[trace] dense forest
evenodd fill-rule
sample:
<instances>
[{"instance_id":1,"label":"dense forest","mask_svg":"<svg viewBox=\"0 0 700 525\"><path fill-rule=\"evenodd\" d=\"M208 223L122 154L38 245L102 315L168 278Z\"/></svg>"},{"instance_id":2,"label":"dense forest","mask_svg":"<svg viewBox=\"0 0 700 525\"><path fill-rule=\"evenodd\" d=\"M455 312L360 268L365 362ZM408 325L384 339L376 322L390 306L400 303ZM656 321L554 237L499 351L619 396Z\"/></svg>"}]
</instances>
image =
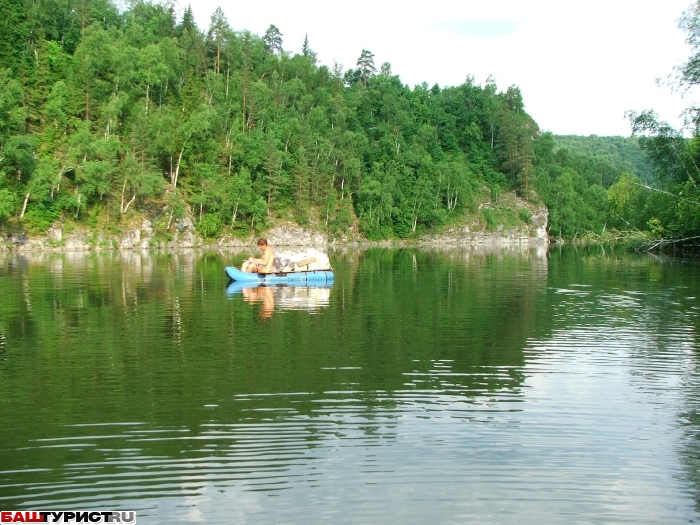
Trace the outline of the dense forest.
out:
<instances>
[{"instance_id":1,"label":"dense forest","mask_svg":"<svg viewBox=\"0 0 700 525\"><path fill-rule=\"evenodd\" d=\"M493 79L480 86L469 76L459 87L405 86L387 63L377 65L370 50L358 50L358 62L350 69L319 64L308 38L298 44L298 53L285 48L282 31L272 24L262 36L232 28L221 9L216 9L206 30L196 26L190 7L179 17L171 4L134 0L123 10L108 0L0 0L0 229L40 233L57 221L116 231L134 214L144 214L164 236L184 217L189 215L202 236L245 235L285 218L324 229L332 236L356 226L367 239L412 237L484 212L478 205L513 190L532 203L543 203L550 209L550 235L569 239L591 232L630 228L683 233L656 205L646 204L652 177L636 163L595 152L583 151L542 131L527 113L521 92L515 85L500 91Z\"/></svg>"},{"instance_id":2,"label":"dense forest","mask_svg":"<svg viewBox=\"0 0 700 525\"><path fill-rule=\"evenodd\" d=\"M558 148L566 149L573 153L591 157L602 161L615 167L622 168L628 172L636 174L639 178L646 182L653 182L654 168L639 145L639 137L603 136L592 135L588 136L568 135L554 135Z\"/></svg>"}]
</instances>

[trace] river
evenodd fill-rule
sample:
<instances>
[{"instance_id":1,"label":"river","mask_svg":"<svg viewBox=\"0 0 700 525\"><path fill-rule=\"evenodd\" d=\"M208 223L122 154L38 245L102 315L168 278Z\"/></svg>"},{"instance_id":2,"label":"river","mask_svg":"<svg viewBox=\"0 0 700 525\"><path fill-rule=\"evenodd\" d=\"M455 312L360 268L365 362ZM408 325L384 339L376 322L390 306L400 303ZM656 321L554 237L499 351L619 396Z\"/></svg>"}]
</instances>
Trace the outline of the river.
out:
<instances>
[{"instance_id":1,"label":"river","mask_svg":"<svg viewBox=\"0 0 700 525\"><path fill-rule=\"evenodd\" d=\"M700 263L599 248L463 248L446 249L382 248L330 251L336 279L331 287L230 287L223 268L251 255L243 252L9 254L0 256L0 509L5 510L135 510L138 523L353 523L563 523L686 523L700 518Z\"/></svg>"}]
</instances>

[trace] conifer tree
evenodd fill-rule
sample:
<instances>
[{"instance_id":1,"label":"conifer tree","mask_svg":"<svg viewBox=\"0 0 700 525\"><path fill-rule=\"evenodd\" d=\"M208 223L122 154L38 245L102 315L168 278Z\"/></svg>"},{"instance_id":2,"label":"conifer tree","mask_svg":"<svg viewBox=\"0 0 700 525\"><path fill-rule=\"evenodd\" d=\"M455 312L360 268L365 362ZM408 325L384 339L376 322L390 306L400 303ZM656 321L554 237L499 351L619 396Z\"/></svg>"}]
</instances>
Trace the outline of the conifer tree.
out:
<instances>
[{"instance_id":1,"label":"conifer tree","mask_svg":"<svg viewBox=\"0 0 700 525\"><path fill-rule=\"evenodd\" d=\"M363 49L361 55L358 59L357 63L357 67L359 72L359 76L362 83L366 85L368 80L377 72L374 62L374 54L367 50Z\"/></svg>"},{"instance_id":2,"label":"conifer tree","mask_svg":"<svg viewBox=\"0 0 700 525\"><path fill-rule=\"evenodd\" d=\"M317 54L310 48L308 39L308 35L305 36L302 48L302 55L310 59L314 65L317 61Z\"/></svg>"},{"instance_id":3,"label":"conifer tree","mask_svg":"<svg viewBox=\"0 0 700 525\"><path fill-rule=\"evenodd\" d=\"M221 72L221 54L222 48L226 45L231 29L225 15L220 7L217 8L211 18L211 24L207 35L210 40L212 40L216 50L214 69L217 74Z\"/></svg>"},{"instance_id":4,"label":"conifer tree","mask_svg":"<svg viewBox=\"0 0 700 525\"><path fill-rule=\"evenodd\" d=\"M283 41L281 32L275 25L271 24L266 31L263 37L263 41L265 45L267 51L272 54L281 54Z\"/></svg>"}]
</instances>

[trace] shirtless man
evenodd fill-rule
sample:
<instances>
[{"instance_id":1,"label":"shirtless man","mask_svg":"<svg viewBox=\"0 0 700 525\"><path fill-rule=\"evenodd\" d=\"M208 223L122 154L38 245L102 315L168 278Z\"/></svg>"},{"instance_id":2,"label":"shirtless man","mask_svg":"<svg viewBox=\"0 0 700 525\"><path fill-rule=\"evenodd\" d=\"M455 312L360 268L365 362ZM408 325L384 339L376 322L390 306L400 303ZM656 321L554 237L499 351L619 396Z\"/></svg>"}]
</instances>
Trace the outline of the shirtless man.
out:
<instances>
[{"instance_id":1,"label":"shirtless man","mask_svg":"<svg viewBox=\"0 0 700 525\"><path fill-rule=\"evenodd\" d=\"M271 273L272 271L274 257L274 253L272 249L268 244L267 239L261 237L257 242L257 246L262 250L262 258L250 258L245 261L244 262L241 268L242 271L253 273Z\"/></svg>"}]
</instances>

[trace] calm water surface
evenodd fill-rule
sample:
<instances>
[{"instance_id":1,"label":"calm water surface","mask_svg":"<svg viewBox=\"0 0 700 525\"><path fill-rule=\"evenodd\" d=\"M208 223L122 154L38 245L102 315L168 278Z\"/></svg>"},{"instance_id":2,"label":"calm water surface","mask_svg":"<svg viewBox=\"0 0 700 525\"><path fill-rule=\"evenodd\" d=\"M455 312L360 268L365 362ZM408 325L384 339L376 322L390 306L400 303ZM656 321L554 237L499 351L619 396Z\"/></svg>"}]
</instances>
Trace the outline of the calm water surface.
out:
<instances>
[{"instance_id":1,"label":"calm water surface","mask_svg":"<svg viewBox=\"0 0 700 525\"><path fill-rule=\"evenodd\" d=\"M336 282L329 288L244 288L228 285L223 266L241 262L249 253L91 254L12 255L0 259L0 509L5 510L136 509L139 523L689 523L700 518L700 264L598 249L463 249L455 250L382 249L331 252Z\"/></svg>"}]
</instances>

